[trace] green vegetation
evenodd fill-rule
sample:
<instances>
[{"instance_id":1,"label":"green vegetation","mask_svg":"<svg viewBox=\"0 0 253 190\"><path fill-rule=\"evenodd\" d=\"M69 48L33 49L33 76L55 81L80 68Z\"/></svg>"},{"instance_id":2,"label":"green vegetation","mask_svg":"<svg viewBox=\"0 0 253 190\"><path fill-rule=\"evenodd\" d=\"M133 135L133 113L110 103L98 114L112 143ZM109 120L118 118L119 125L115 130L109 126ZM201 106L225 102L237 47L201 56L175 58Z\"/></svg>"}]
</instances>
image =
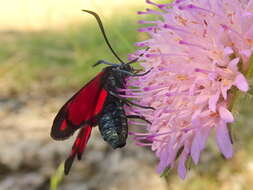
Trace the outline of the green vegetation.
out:
<instances>
[{"instance_id":1,"label":"green vegetation","mask_svg":"<svg viewBox=\"0 0 253 190\"><path fill-rule=\"evenodd\" d=\"M22 33L8 32L2 33L0 38L1 42L0 51L0 82L5 85L0 90L1 94L17 94L30 92L39 85L38 89L52 93L58 93L71 88L78 88L81 84L95 76L103 66L92 68L92 66L97 60L102 59L113 62L117 62L107 47L95 21L91 19L91 21L82 25L73 25L63 29L55 31L23 32ZM104 22L107 34L110 41L116 51L126 61L129 53L133 53L135 49L134 43L138 41L143 37L136 31L138 26L136 18L125 18L110 23Z\"/></svg>"},{"instance_id":2,"label":"green vegetation","mask_svg":"<svg viewBox=\"0 0 253 190\"><path fill-rule=\"evenodd\" d=\"M62 180L63 180L64 176L64 163L61 163L57 169L52 177L51 176L50 183L50 190L57 190L58 187Z\"/></svg>"}]
</instances>

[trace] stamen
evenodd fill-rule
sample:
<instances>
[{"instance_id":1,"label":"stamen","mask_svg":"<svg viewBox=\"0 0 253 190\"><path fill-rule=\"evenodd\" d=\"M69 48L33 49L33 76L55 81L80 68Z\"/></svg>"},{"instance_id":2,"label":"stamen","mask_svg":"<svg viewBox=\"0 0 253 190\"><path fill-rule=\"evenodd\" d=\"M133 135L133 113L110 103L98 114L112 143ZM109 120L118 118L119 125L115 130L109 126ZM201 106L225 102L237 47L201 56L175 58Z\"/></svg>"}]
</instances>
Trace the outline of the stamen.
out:
<instances>
[{"instance_id":1,"label":"stamen","mask_svg":"<svg viewBox=\"0 0 253 190\"><path fill-rule=\"evenodd\" d=\"M172 132L172 130L167 132L157 133L147 133L131 132L127 133L132 136L135 136L136 139L153 139L154 137L166 135L176 133L180 131L181 130L175 130L175 128Z\"/></svg>"},{"instance_id":2,"label":"stamen","mask_svg":"<svg viewBox=\"0 0 253 190\"><path fill-rule=\"evenodd\" d=\"M135 132L130 131L129 130L128 135L133 136L146 136L151 133L147 133Z\"/></svg>"},{"instance_id":3,"label":"stamen","mask_svg":"<svg viewBox=\"0 0 253 190\"><path fill-rule=\"evenodd\" d=\"M215 14L215 12L211 11L211 10L199 7L192 4L188 4L190 5L182 6L177 7L181 10L194 9L206 12L212 14L213 17Z\"/></svg>"},{"instance_id":4,"label":"stamen","mask_svg":"<svg viewBox=\"0 0 253 190\"><path fill-rule=\"evenodd\" d=\"M148 41L136 42L135 45L141 47L145 47L150 45L150 41L146 40Z\"/></svg>"},{"instance_id":5,"label":"stamen","mask_svg":"<svg viewBox=\"0 0 253 190\"><path fill-rule=\"evenodd\" d=\"M156 11L152 9L147 8L146 11L150 13L150 14L163 15L164 13L157 11Z\"/></svg>"},{"instance_id":6,"label":"stamen","mask_svg":"<svg viewBox=\"0 0 253 190\"><path fill-rule=\"evenodd\" d=\"M147 122L141 122L143 123L139 122L133 121L132 120L128 122L128 124L135 125L143 126L147 126ZM131 119L132 119L132 118L131 117ZM139 119L138 118L138 120L139 120Z\"/></svg>"},{"instance_id":7,"label":"stamen","mask_svg":"<svg viewBox=\"0 0 253 190\"><path fill-rule=\"evenodd\" d=\"M200 48L204 50L209 50L207 48L200 45L191 43L181 40L180 39L179 44L191 46Z\"/></svg>"},{"instance_id":8,"label":"stamen","mask_svg":"<svg viewBox=\"0 0 253 190\"><path fill-rule=\"evenodd\" d=\"M185 30L181 29L171 25L165 24L162 26L166 29L170 29L174 31L177 31L187 33L189 34L189 32Z\"/></svg>"},{"instance_id":9,"label":"stamen","mask_svg":"<svg viewBox=\"0 0 253 190\"><path fill-rule=\"evenodd\" d=\"M147 143L139 142L135 142L136 145L141 146L152 146L152 143Z\"/></svg>"},{"instance_id":10,"label":"stamen","mask_svg":"<svg viewBox=\"0 0 253 190\"><path fill-rule=\"evenodd\" d=\"M133 89L129 89L123 88L125 89L121 88L117 88L117 91L120 92L136 92L137 91L138 92L142 90L138 88L139 89L135 88L137 89L131 88Z\"/></svg>"},{"instance_id":11,"label":"stamen","mask_svg":"<svg viewBox=\"0 0 253 190\"><path fill-rule=\"evenodd\" d=\"M217 73L215 72L204 69L199 68L195 68L195 72L199 72L207 74L212 73Z\"/></svg>"},{"instance_id":12,"label":"stamen","mask_svg":"<svg viewBox=\"0 0 253 190\"><path fill-rule=\"evenodd\" d=\"M150 26L152 27L139 28L138 31L141 32L156 32L154 31L158 28L154 26Z\"/></svg>"},{"instance_id":13,"label":"stamen","mask_svg":"<svg viewBox=\"0 0 253 190\"><path fill-rule=\"evenodd\" d=\"M187 0L177 0L172 4L178 4L185 1Z\"/></svg>"},{"instance_id":14,"label":"stamen","mask_svg":"<svg viewBox=\"0 0 253 190\"><path fill-rule=\"evenodd\" d=\"M141 24L157 24L161 22L159 21L149 21L143 20L139 20L138 23Z\"/></svg>"},{"instance_id":15,"label":"stamen","mask_svg":"<svg viewBox=\"0 0 253 190\"><path fill-rule=\"evenodd\" d=\"M230 27L224 24L221 24L221 25L224 30L228 30L232 32L237 35L240 39L244 41L245 40L242 35Z\"/></svg>"},{"instance_id":16,"label":"stamen","mask_svg":"<svg viewBox=\"0 0 253 190\"><path fill-rule=\"evenodd\" d=\"M160 56L167 57L173 56L177 57L178 55L178 57L182 56L183 57L188 57L186 58L190 57L186 54L172 53L149 53L144 56L148 58L151 57L156 57Z\"/></svg>"},{"instance_id":17,"label":"stamen","mask_svg":"<svg viewBox=\"0 0 253 190\"><path fill-rule=\"evenodd\" d=\"M137 95L120 95L120 97L127 98L137 98L139 96Z\"/></svg>"}]
</instances>

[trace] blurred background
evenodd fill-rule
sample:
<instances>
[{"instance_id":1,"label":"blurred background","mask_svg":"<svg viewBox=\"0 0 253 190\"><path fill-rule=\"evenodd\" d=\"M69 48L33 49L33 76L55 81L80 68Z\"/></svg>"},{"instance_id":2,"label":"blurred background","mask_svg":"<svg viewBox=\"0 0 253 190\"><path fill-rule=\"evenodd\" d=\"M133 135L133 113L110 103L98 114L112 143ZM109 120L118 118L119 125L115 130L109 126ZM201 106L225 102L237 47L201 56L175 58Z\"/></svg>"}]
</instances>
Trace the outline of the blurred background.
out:
<instances>
[{"instance_id":1,"label":"blurred background","mask_svg":"<svg viewBox=\"0 0 253 190\"><path fill-rule=\"evenodd\" d=\"M0 190L19 190L23 189L36 190L50 190L50 179L60 164L69 154L74 138L64 141L54 141L49 136L53 118L59 109L71 95L90 79L94 77L103 66L95 68L90 67L99 59L116 62L104 42L94 18L90 15L83 13L81 9L94 10L101 16L109 38L113 46L122 58L126 61L128 54L136 50L134 43L147 38L146 34L141 34L136 31L138 27L137 21L147 16L137 16L136 11L143 10L149 6L142 0L75 0L71 1L63 0L13 0L7 1L1 0L0 13L0 148ZM130 138L127 146L122 149L113 151L101 138L96 129L94 130L84 157L82 161L75 162L69 176L65 176L57 189L64 190L155 190L207 189L238 190L253 189L252 122L253 103L247 96L236 110L237 123L232 126L234 140L235 154L232 160L224 160L219 153L213 139L209 140L209 145L202 156L200 166L189 165L190 171L187 175L187 179L183 181L176 175L176 171L172 170L166 180L155 173L155 168L158 161L150 150L133 145Z\"/></svg>"}]
</instances>

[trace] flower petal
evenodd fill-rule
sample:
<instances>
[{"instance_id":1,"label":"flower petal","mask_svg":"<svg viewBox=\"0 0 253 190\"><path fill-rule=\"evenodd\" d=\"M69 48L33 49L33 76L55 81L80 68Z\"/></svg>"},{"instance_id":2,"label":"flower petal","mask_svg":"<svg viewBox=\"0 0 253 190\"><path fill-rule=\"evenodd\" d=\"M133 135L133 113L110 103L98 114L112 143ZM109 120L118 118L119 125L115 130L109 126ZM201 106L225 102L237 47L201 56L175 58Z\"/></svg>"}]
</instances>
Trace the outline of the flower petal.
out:
<instances>
[{"instance_id":1,"label":"flower petal","mask_svg":"<svg viewBox=\"0 0 253 190\"><path fill-rule=\"evenodd\" d=\"M219 112L221 119L227 123L229 123L234 122L234 118L231 112L224 107L221 106L219 109Z\"/></svg>"},{"instance_id":2,"label":"flower petal","mask_svg":"<svg viewBox=\"0 0 253 190\"><path fill-rule=\"evenodd\" d=\"M216 141L219 148L222 153L225 157L226 158L231 158L233 154L233 150L232 145L229 134L228 132L226 123L222 121L221 120L218 126L216 126Z\"/></svg>"},{"instance_id":3,"label":"flower petal","mask_svg":"<svg viewBox=\"0 0 253 190\"><path fill-rule=\"evenodd\" d=\"M197 131L192 143L191 150L191 156L195 164L198 164L201 150L200 146L200 142L198 141L202 140L200 138L200 133L201 132Z\"/></svg>"},{"instance_id":4,"label":"flower petal","mask_svg":"<svg viewBox=\"0 0 253 190\"><path fill-rule=\"evenodd\" d=\"M184 149L184 150L180 156L178 164L178 166L177 170L179 175L181 179L185 179L186 175L186 170L185 163L188 157L188 151Z\"/></svg>"},{"instance_id":5,"label":"flower petal","mask_svg":"<svg viewBox=\"0 0 253 190\"><path fill-rule=\"evenodd\" d=\"M230 69L235 72L239 69L238 68L237 66L240 60L240 58L236 57L238 58L234 58L234 59L230 61L229 66Z\"/></svg>"},{"instance_id":6,"label":"flower petal","mask_svg":"<svg viewBox=\"0 0 253 190\"><path fill-rule=\"evenodd\" d=\"M209 99L209 109L214 112L216 112L216 105L218 101L220 94L219 90L216 94L212 95Z\"/></svg>"},{"instance_id":7,"label":"flower petal","mask_svg":"<svg viewBox=\"0 0 253 190\"><path fill-rule=\"evenodd\" d=\"M200 128L196 131L195 138L194 136L191 148L191 156L195 164L198 164L200 156L201 151L204 149L205 145L209 135L210 129L210 128L205 127L205 128L203 127L201 128Z\"/></svg>"},{"instance_id":8,"label":"flower petal","mask_svg":"<svg viewBox=\"0 0 253 190\"><path fill-rule=\"evenodd\" d=\"M230 55L234 52L232 48L231 47L228 47L224 48L224 54L226 55Z\"/></svg>"},{"instance_id":9,"label":"flower petal","mask_svg":"<svg viewBox=\"0 0 253 190\"><path fill-rule=\"evenodd\" d=\"M250 57L251 53L252 55L252 50L246 49L245 50L241 50L239 53L247 57Z\"/></svg>"},{"instance_id":10,"label":"flower petal","mask_svg":"<svg viewBox=\"0 0 253 190\"><path fill-rule=\"evenodd\" d=\"M237 76L234 82L235 86L239 89L244 92L247 92L249 90L249 86L247 81L245 77L241 74L237 75Z\"/></svg>"},{"instance_id":11,"label":"flower petal","mask_svg":"<svg viewBox=\"0 0 253 190\"><path fill-rule=\"evenodd\" d=\"M227 92L231 87L231 85L227 86L222 86L221 89L222 95L225 100L227 99Z\"/></svg>"}]
</instances>

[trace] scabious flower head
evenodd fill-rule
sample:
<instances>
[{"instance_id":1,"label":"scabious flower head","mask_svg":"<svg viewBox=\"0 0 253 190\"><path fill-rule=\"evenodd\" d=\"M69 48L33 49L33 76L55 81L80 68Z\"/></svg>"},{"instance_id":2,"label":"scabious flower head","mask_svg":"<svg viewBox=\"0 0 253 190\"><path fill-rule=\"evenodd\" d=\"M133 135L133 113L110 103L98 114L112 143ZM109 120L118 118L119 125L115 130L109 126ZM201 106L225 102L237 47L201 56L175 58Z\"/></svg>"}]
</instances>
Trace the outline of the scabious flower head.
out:
<instances>
[{"instance_id":1,"label":"scabious flower head","mask_svg":"<svg viewBox=\"0 0 253 190\"><path fill-rule=\"evenodd\" d=\"M234 97L231 89L236 89L244 92L248 91L249 87L245 74L249 66L249 60L253 50L253 0L176 0L172 3L164 4L157 4L148 0L147 3L152 4L159 10L148 9L138 14L153 14L160 15L162 19L154 21L140 21L141 24L151 24L151 26L141 28L139 32L146 32L151 36L148 40L136 43L141 47L148 47L148 49L137 51L133 56L144 55L139 58L144 69L148 70L152 68L151 72L141 77L132 77L127 81L127 85L137 87L126 90L126 97L134 98L137 104L154 107L155 111L136 107L126 107L128 114L140 114L153 123L147 127L147 133L131 133L139 145L150 146L160 160L157 170L160 174L167 168L177 167L180 177L185 179L186 171L185 162L191 157L195 164L199 163L200 153L204 148L211 130L215 130L217 146L225 158L231 158L233 153L232 145L227 125L235 121L230 107Z\"/></svg>"}]
</instances>

